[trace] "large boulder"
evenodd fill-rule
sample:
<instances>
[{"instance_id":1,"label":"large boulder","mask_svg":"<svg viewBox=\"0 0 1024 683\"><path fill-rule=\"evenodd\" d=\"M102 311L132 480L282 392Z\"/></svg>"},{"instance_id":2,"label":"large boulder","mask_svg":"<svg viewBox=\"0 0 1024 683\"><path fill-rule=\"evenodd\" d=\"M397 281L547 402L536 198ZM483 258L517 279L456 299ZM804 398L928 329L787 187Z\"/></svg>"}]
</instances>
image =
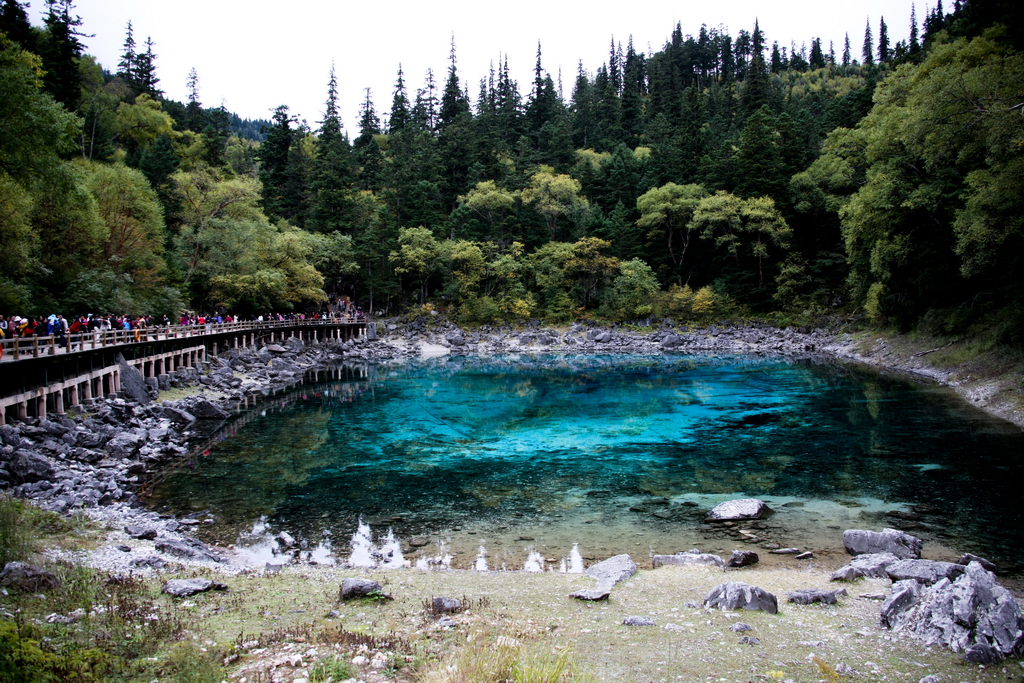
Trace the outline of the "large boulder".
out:
<instances>
[{"instance_id":1,"label":"large boulder","mask_svg":"<svg viewBox=\"0 0 1024 683\"><path fill-rule=\"evenodd\" d=\"M748 498L726 501L715 506L707 515L707 520L723 521L753 519L758 519L768 516L772 511L764 502L757 499Z\"/></svg>"},{"instance_id":2,"label":"large boulder","mask_svg":"<svg viewBox=\"0 0 1024 683\"><path fill-rule=\"evenodd\" d=\"M759 557L756 552L744 550L734 550L727 564L728 567L733 568L738 568L755 564L759 562Z\"/></svg>"},{"instance_id":3,"label":"large boulder","mask_svg":"<svg viewBox=\"0 0 1024 683\"><path fill-rule=\"evenodd\" d=\"M196 418L201 419L226 419L230 417L230 413L202 397L195 397L184 402L185 410Z\"/></svg>"},{"instance_id":4,"label":"large boulder","mask_svg":"<svg viewBox=\"0 0 1024 683\"><path fill-rule=\"evenodd\" d=\"M0 574L0 586L15 588L21 591L33 593L60 587L61 582L54 574L23 562L13 561L7 563Z\"/></svg>"},{"instance_id":5,"label":"large boulder","mask_svg":"<svg viewBox=\"0 0 1024 683\"><path fill-rule=\"evenodd\" d=\"M903 560L887 565L886 574L895 582L912 579L926 585L933 585L943 578L954 580L966 570L963 565L947 562L927 560Z\"/></svg>"},{"instance_id":6,"label":"large boulder","mask_svg":"<svg viewBox=\"0 0 1024 683\"><path fill-rule=\"evenodd\" d=\"M701 553L695 549L687 552L677 553L673 555L654 555L652 560L653 568L665 565L684 566L711 566L719 568L725 568L725 563L720 556L706 553Z\"/></svg>"},{"instance_id":7,"label":"large boulder","mask_svg":"<svg viewBox=\"0 0 1024 683\"><path fill-rule=\"evenodd\" d=\"M886 570L888 566L901 560L895 554L887 553L874 553L855 556L850 563L832 573L831 580L851 580L862 577L871 578L889 578Z\"/></svg>"},{"instance_id":8,"label":"large boulder","mask_svg":"<svg viewBox=\"0 0 1024 683\"><path fill-rule=\"evenodd\" d=\"M845 588L830 591L822 589L810 588L808 589L800 589L788 593L787 597L787 601L792 603L804 605L815 603L832 604L836 604L838 596L846 596L847 592Z\"/></svg>"},{"instance_id":9,"label":"large boulder","mask_svg":"<svg viewBox=\"0 0 1024 683\"><path fill-rule=\"evenodd\" d=\"M586 569L585 573L598 581L599 585L609 584L614 585L631 577L638 571L638 567L632 560L628 554L620 554L593 565Z\"/></svg>"},{"instance_id":10,"label":"large boulder","mask_svg":"<svg viewBox=\"0 0 1024 683\"><path fill-rule=\"evenodd\" d=\"M923 543L921 539L895 529L886 528L879 532L864 530L852 529L844 531L843 538L844 546L848 553L852 555L879 553L892 553L900 559L919 559Z\"/></svg>"},{"instance_id":11,"label":"large boulder","mask_svg":"<svg viewBox=\"0 0 1024 683\"><path fill-rule=\"evenodd\" d=\"M761 588L740 582L727 582L718 585L710 591L703 601L705 606L726 610L735 610L739 609L752 610L762 610L776 615L778 609L778 601L775 595Z\"/></svg>"},{"instance_id":12,"label":"large boulder","mask_svg":"<svg viewBox=\"0 0 1024 683\"><path fill-rule=\"evenodd\" d=\"M111 439L105 444L104 449L111 457L123 459L133 457L138 451L144 442L146 437L134 432L122 432Z\"/></svg>"},{"instance_id":13,"label":"large boulder","mask_svg":"<svg viewBox=\"0 0 1024 683\"><path fill-rule=\"evenodd\" d=\"M139 370L133 366L129 365L122 354L118 353L115 358L116 361L120 367L120 387L126 398L133 400L141 405L145 405L152 401L150 395L149 388L143 376Z\"/></svg>"},{"instance_id":14,"label":"large boulder","mask_svg":"<svg viewBox=\"0 0 1024 683\"><path fill-rule=\"evenodd\" d=\"M942 578L932 586L925 587L913 579L895 582L881 609L881 623L891 629L910 633L927 645L939 645L978 658L995 656L1019 656L1024 653L1024 617L1016 600L980 563L971 562L957 579Z\"/></svg>"},{"instance_id":15,"label":"large boulder","mask_svg":"<svg viewBox=\"0 0 1024 683\"><path fill-rule=\"evenodd\" d=\"M40 481L50 481L55 475L55 470L46 458L32 451L24 449L18 449L6 464L6 468L13 480L17 483L32 483Z\"/></svg>"}]
</instances>

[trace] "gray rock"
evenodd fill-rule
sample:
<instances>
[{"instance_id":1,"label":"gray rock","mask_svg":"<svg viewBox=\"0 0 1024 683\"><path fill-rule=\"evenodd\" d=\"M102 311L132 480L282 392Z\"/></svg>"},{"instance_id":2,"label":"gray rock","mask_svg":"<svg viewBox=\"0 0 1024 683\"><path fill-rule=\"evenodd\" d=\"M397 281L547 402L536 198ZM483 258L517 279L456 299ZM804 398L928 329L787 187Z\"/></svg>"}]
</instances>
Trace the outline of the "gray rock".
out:
<instances>
[{"instance_id":1,"label":"gray rock","mask_svg":"<svg viewBox=\"0 0 1024 683\"><path fill-rule=\"evenodd\" d=\"M13 561L6 564L0 574L0 586L15 588L21 591L33 593L60 587L62 582L52 573L20 561Z\"/></svg>"},{"instance_id":2,"label":"gray rock","mask_svg":"<svg viewBox=\"0 0 1024 683\"><path fill-rule=\"evenodd\" d=\"M734 624L729 627L729 630L735 632L742 632L749 631L753 630L753 627L745 623L739 622Z\"/></svg>"},{"instance_id":3,"label":"gray rock","mask_svg":"<svg viewBox=\"0 0 1024 683\"><path fill-rule=\"evenodd\" d=\"M755 564L759 562L759 557L756 552L740 550L733 551L733 552L731 557L727 564L728 567L734 568L738 568Z\"/></svg>"},{"instance_id":4,"label":"gray rock","mask_svg":"<svg viewBox=\"0 0 1024 683\"><path fill-rule=\"evenodd\" d=\"M994 574L998 574L998 568L996 564L984 558L969 553L965 553L958 559L957 564L967 566L970 562L975 561L982 565L986 570L991 572Z\"/></svg>"},{"instance_id":5,"label":"gray rock","mask_svg":"<svg viewBox=\"0 0 1024 683\"><path fill-rule=\"evenodd\" d=\"M891 553L873 553L871 554L859 555L853 558L850 563L832 573L831 580L852 580L860 577L875 578L889 578L886 570L888 566L899 561L898 557Z\"/></svg>"},{"instance_id":6,"label":"gray rock","mask_svg":"<svg viewBox=\"0 0 1024 683\"><path fill-rule=\"evenodd\" d=\"M162 569L166 566L166 562L162 558L154 555L140 558L136 558L131 561L131 566L139 568L143 568Z\"/></svg>"},{"instance_id":7,"label":"gray rock","mask_svg":"<svg viewBox=\"0 0 1024 683\"><path fill-rule=\"evenodd\" d=\"M155 540L158 534L157 529L149 527L135 526L125 526L124 529L125 533L134 538L138 539Z\"/></svg>"},{"instance_id":8,"label":"gray rock","mask_svg":"<svg viewBox=\"0 0 1024 683\"><path fill-rule=\"evenodd\" d=\"M995 647L986 643L976 643L968 648L963 659L968 663L988 665L1000 663L1004 658L1001 652Z\"/></svg>"},{"instance_id":9,"label":"gray rock","mask_svg":"<svg viewBox=\"0 0 1024 683\"><path fill-rule=\"evenodd\" d=\"M381 584L373 580L361 578L344 578L339 594L341 600L347 600L370 596L379 596L389 598L384 592Z\"/></svg>"},{"instance_id":10,"label":"gray rock","mask_svg":"<svg viewBox=\"0 0 1024 683\"><path fill-rule=\"evenodd\" d=\"M593 565L586 569L585 573L598 581L601 586L608 584L612 586L633 576L638 570L637 566L632 560L628 554L620 554Z\"/></svg>"},{"instance_id":11,"label":"gray rock","mask_svg":"<svg viewBox=\"0 0 1024 683\"><path fill-rule=\"evenodd\" d=\"M895 529L886 528L879 532L852 529L844 531L843 538L844 546L849 554L854 555L881 553L892 553L900 559L919 559L923 543L921 539Z\"/></svg>"},{"instance_id":12,"label":"gray rock","mask_svg":"<svg viewBox=\"0 0 1024 683\"><path fill-rule=\"evenodd\" d=\"M435 614L450 613L456 613L462 611L463 607L462 603L459 599L444 597L435 597L432 601L432 610Z\"/></svg>"},{"instance_id":13,"label":"gray rock","mask_svg":"<svg viewBox=\"0 0 1024 683\"><path fill-rule=\"evenodd\" d=\"M724 569L725 563L720 556L711 554L687 552L688 553L678 553L674 555L654 555L652 561L653 567L657 568L664 565L685 566L715 566Z\"/></svg>"},{"instance_id":14,"label":"gray rock","mask_svg":"<svg viewBox=\"0 0 1024 683\"><path fill-rule=\"evenodd\" d=\"M881 623L892 629L910 633L927 645L938 645L949 648L955 652L969 652L974 648L975 656L990 656L992 648L1001 656L1018 656L1024 652L1024 618L1017 602L1007 590L996 582L994 575L984 569L980 563L972 562L954 581L944 577L932 586L922 587L915 579L894 582L890 595L882 605Z\"/></svg>"},{"instance_id":15,"label":"gray rock","mask_svg":"<svg viewBox=\"0 0 1024 683\"><path fill-rule=\"evenodd\" d=\"M17 483L30 483L51 480L55 475L55 470L46 458L32 451L24 449L18 449L7 463L6 468L12 480Z\"/></svg>"},{"instance_id":16,"label":"gray rock","mask_svg":"<svg viewBox=\"0 0 1024 683\"><path fill-rule=\"evenodd\" d=\"M131 458L136 454L144 442L144 437L133 432L123 432L111 439L105 444L104 449L111 457L121 459Z\"/></svg>"},{"instance_id":17,"label":"gray rock","mask_svg":"<svg viewBox=\"0 0 1024 683\"><path fill-rule=\"evenodd\" d=\"M726 501L715 506L707 515L707 519L720 521L754 519L759 519L768 515L773 511L762 501L755 499L749 498Z\"/></svg>"},{"instance_id":18,"label":"gray rock","mask_svg":"<svg viewBox=\"0 0 1024 683\"><path fill-rule=\"evenodd\" d=\"M847 596L847 590L842 588L835 590L829 591L821 589L801 589L788 593L787 597L787 601L792 603L805 605L815 603L836 604L838 596Z\"/></svg>"},{"instance_id":19,"label":"gray rock","mask_svg":"<svg viewBox=\"0 0 1024 683\"><path fill-rule=\"evenodd\" d=\"M268 352L278 354L282 354L287 352L289 350L278 344L270 344L265 347Z\"/></svg>"},{"instance_id":20,"label":"gray rock","mask_svg":"<svg viewBox=\"0 0 1024 683\"><path fill-rule=\"evenodd\" d=\"M937 675L930 675L920 679L919 683L940 683L941 678Z\"/></svg>"},{"instance_id":21,"label":"gray rock","mask_svg":"<svg viewBox=\"0 0 1024 683\"><path fill-rule=\"evenodd\" d=\"M895 582L909 579L913 579L925 585L932 585L944 578L954 580L965 571L965 566L956 563L927 560L903 560L887 565L886 574Z\"/></svg>"},{"instance_id":22,"label":"gray rock","mask_svg":"<svg viewBox=\"0 0 1024 683\"><path fill-rule=\"evenodd\" d=\"M813 559L814 556L812 551L808 551L801 553L794 556L794 559L800 560Z\"/></svg>"},{"instance_id":23,"label":"gray rock","mask_svg":"<svg viewBox=\"0 0 1024 683\"><path fill-rule=\"evenodd\" d=\"M182 411L181 409L171 407L171 405L165 405L161 414L166 418L172 422L179 425L189 425L192 423L196 422L196 416L186 411Z\"/></svg>"},{"instance_id":24,"label":"gray rock","mask_svg":"<svg viewBox=\"0 0 1024 683\"><path fill-rule=\"evenodd\" d=\"M593 589L587 589L579 590L569 594L569 597L586 601L598 601L606 599L611 595L611 584L605 584Z\"/></svg>"},{"instance_id":25,"label":"gray rock","mask_svg":"<svg viewBox=\"0 0 1024 683\"><path fill-rule=\"evenodd\" d=\"M634 616L627 616L622 623L627 626L655 626L655 622L648 617L632 615Z\"/></svg>"},{"instance_id":26,"label":"gray rock","mask_svg":"<svg viewBox=\"0 0 1024 683\"><path fill-rule=\"evenodd\" d=\"M761 642L758 638L751 636L745 636L738 640L739 644L751 645L752 646L761 644Z\"/></svg>"},{"instance_id":27,"label":"gray rock","mask_svg":"<svg viewBox=\"0 0 1024 683\"><path fill-rule=\"evenodd\" d=\"M127 397L141 405L145 405L151 402L150 392L145 380L139 370L133 366L129 365L121 353L117 353L115 359L120 367L120 380L121 390Z\"/></svg>"},{"instance_id":28,"label":"gray rock","mask_svg":"<svg viewBox=\"0 0 1024 683\"><path fill-rule=\"evenodd\" d=\"M704 599L704 606L726 610L735 610L739 609L752 610L762 610L776 615L778 609L777 597L764 589L739 582L725 582L712 589Z\"/></svg>"},{"instance_id":29,"label":"gray rock","mask_svg":"<svg viewBox=\"0 0 1024 683\"><path fill-rule=\"evenodd\" d=\"M175 597L186 597L211 590L227 590L228 586L222 583L216 582L203 578L194 578L192 579L176 579L168 580L162 588L162 592Z\"/></svg>"},{"instance_id":30,"label":"gray rock","mask_svg":"<svg viewBox=\"0 0 1024 683\"><path fill-rule=\"evenodd\" d=\"M201 542L194 539L183 539L179 541L170 539L156 542L155 547L157 551L167 553L174 556L197 561L205 561L220 562L223 560L217 555L208 549L206 545Z\"/></svg>"},{"instance_id":31,"label":"gray rock","mask_svg":"<svg viewBox=\"0 0 1024 683\"><path fill-rule=\"evenodd\" d=\"M187 404L187 411L199 419L225 419L230 417L230 413L206 399L200 397L191 399Z\"/></svg>"}]
</instances>

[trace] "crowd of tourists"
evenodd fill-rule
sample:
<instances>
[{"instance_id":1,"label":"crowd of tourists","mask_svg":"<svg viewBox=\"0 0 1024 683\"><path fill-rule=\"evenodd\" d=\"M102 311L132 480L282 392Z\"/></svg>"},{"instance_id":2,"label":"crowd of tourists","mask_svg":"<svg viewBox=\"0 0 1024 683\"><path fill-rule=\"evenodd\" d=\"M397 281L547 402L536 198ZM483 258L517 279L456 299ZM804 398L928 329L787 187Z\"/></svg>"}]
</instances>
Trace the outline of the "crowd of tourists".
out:
<instances>
[{"instance_id":1,"label":"crowd of tourists","mask_svg":"<svg viewBox=\"0 0 1024 683\"><path fill-rule=\"evenodd\" d=\"M166 315L161 316L99 315L88 314L73 316L70 320L61 314L33 317L17 315L0 315L0 339L43 337L55 337L59 346L66 347L73 335L107 332L113 330L134 331L136 342L149 337L151 328L168 328L175 324L196 332L208 331L215 325L244 321L273 322L337 319L364 320L365 316L361 308L346 300L333 300L326 311L309 314L296 312L256 314L244 316L228 313L204 314L182 313L176 320ZM0 356L4 346L0 343Z\"/></svg>"}]
</instances>

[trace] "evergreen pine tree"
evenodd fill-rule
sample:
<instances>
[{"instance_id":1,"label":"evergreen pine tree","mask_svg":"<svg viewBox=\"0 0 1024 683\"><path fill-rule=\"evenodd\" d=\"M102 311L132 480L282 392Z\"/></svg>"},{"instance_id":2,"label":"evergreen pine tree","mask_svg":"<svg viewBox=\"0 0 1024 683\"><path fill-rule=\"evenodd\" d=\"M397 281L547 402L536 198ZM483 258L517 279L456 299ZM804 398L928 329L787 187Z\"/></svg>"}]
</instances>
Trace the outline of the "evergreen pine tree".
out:
<instances>
[{"instance_id":1,"label":"evergreen pine tree","mask_svg":"<svg viewBox=\"0 0 1024 683\"><path fill-rule=\"evenodd\" d=\"M826 63L825 57L821 47L821 38L813 38L810 54L809 64L812 69L816 69L825 67Z\"/></svg>"},{"instance_id":2,"label":"evergreen pine tree","mask_svg":"<svg viewBox=\"0 0 1024 683\"><path fill-rule=\"evenodd\" d=\"M761 54L755 51L748 74L741 91L741 104L744 116L748 116L759 110L763 106L769 103L771 86L768 72Z\"/></svg>"},{"instance_id":3,"label":"evergreen pine tree","mask_svg":"<svg viewBox=\"0 0 1024 683\"><path fill-rule=\"evenodd\" d=\"M920 47L915 5L912 3L911 9L910 22L909 47L909 52L911 56L917 55L920 51Z\"/></svg>"},{"instance_id":4,"label":"evergreen pine tree","mask_svg":"<svg viewBox=\"0 0 1024 683\"><path fill-rule=\"evenodd\" d=\"M266 132L267 136L260 146L258 157L260 164L259 177L263 185L262 200L264 210L272 219L293 217L295 210L294 198L289 195L290 184L289 173L289 155L296 132L292 127L295 120L289 113L287 105L281 105L274 110L273 125Z\"/></svg>"},{"instance_id":5,"label":"evergreen pine tree","mask_svg":"<svg viewBox=\"0 0 1024 683\"><path fill-rule=\"evenodd\" d=\"M407 127L411 120L411 116L408 98L404 81L404 76L401 64L399 64L398 72L390 115L388 123L388 131L392 134L402 131Z\"/></svg>"},{"instance_id":6,"label":"evergreen pine tree","mask_svg":"<svg viewBox=\"0 0 1024 683\"><path fill-rule=\"evenodd\" d=\"M126 36L123 48L124 50L118 63L118 70L115 74L131 87L134 92L135 88L135 75L137 67L137 55L136 44L133 33L133 26L130 20L126 27Z\"/></svg>"},{"instance_id":7,"label":"evergreen pine tree","mask_svg":"<svg viewBox=\"0 0 1024 683\"><path fill-rule=\"evenodd\" d=\"M45 72L44 83L46 90L69 110L76 110L81 96L81 76L79 70L79 62L84 46L78 39L86 36L77 29L82 25L81 17L71 15L74 8L73 0L46 0L47 12L44 22L46 28L40 50Z\"/></svg>"},{"instance_id":8,"label":"evergreen pine tree","mask_svg":"<svg viewBox=\"0 0 1024 683\"><path fill-rule=\"evenodd\" d=\"M422 131L432 134L436 132L437 120L437 88L432 69L427 68L426 81L423 88L417 90L416 100L412 112L412 118Z\"/></svg>"},{"instance_id":9,"label":"evergreen pine tree","mask_svg":"<svg viewBox=\"0 0 1024 683\"><path fill-rule=\"evenodd\" d=\"M878 38L878 61L881 65L889 62L891 58L891 53L889 45L888 30L883 16L880 22Z\"/></svg>"},{"instance_id":10,"label":"evergreen pine tree","mask_svg":"<svg viewBox=\"0 0 1024 683\"><path fill-rule=\"evenodd\" d=\"M862 62L864 66L874 65L874 51L873 38L870 24L870 20L868 20L865 30L863 47L862 50Z\"/></svg>"},{"instance_id":11,"label":"evergreen pine tree","mask_svg":"<svg viewBox=\"0 0 1024 683\"><path fill-rule=\"evenodd\" d=\"M345 135L337 104L337 81L333 63L331 68L324 116L316 142L317 154L311 173L309 218L307 222L309 229L326 233L350 227L353 204L351 194L352 172L349 141Z\"/></svg>"},{"instance_id":12,"label":"evergreen pine tree","mask_svg":"<svg viewBox=\"0 0 1024 683\"><path fill-rule=\"evenodd\" d=\"M187 80L188 102L186 106L186 124L189 129L196 131L201 130L205 125L205 117L200 100L199 91L199 76L194 66L190 71Z\"/></svg>"},{"instance_id":13,"label":"evergreen pine tree","mask_svg":"<svg viewBox=\"0 0 1024 683\"><path fill-rule=\"evenodd\" d=\"M371 90L366 87L364 100L360 107L359 126L359 135L353 140L352 145L357 164L360 168L358 185L361 190L373 190L378 189L383 162L381 151L374 137L381 133L380 121L375 109L371 96Z\"/></svg>"},{"instance_id":14,"label":"evergreen pine tree","mask_svg":"<svg viewBox=\"0 0 1024 683\"><path fill-rule=\"evenodd\" d=\"M454 123L461 115L470 113L469 102L461 88L457 71L455 43L453 36L451 44L449 71L444 90L442 94L439 118L439 127L442 131Z\"/></svg>"},{"instance_id":15,"label":"evergreen pine tree","mask_svg":"<svg viewBox=\"0 0 1024 683\"><path fill-rule=\"evenodd\" d=\"M770 60L770 69L771 73L780 73L784 68L782 55L777 41L773 42L772 52Z\"/></svg>"},{"instance_id":16,"label":"evergreen pine tree","mask_svg":"<svg viewBox=\"0 0 1024 683\"><path fill-rule=\"evenodd\" d=\"M145 93L156 99L162 98L163 92L156 87L160 80L156 74L155 61L157 56L153 51L153 41L147 36L146 45L146 52L138 54L136 59L135 80L136 87L139 94Z\"/></svg>"},{"instance_id":17,"label":"evergreen pine tree","mask_svg":"<svg viewBox=\"0 0 1024 683\"><path fill-rule=\"evenodd\" d=\"M4 33L10 39L28 51L35 52L36 48L34 36L26 10L30 3L22 3L17 0L3 0L0 10L0 33Z\"/></svg>"},{"instance_id":18,"label":"evergreen pine tree","mask_svg":"<svg viewBox=\"0 0 1024 683\"><path fill-rule=\"evenodd\" d=\"M844 47L842 55L842 63L841 61L843 67L849 67L851 63L852 56L851 55L851 47L848 33L846 33L844 40Z\"/></svg>"}]
</instances>

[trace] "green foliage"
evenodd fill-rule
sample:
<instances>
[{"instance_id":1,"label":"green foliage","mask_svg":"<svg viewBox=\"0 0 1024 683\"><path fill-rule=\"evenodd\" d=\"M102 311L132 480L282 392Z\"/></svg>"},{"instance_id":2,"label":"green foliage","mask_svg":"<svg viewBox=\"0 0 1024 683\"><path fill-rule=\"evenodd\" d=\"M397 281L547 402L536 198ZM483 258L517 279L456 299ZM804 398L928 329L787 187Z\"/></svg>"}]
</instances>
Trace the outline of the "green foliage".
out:
<instances>
[{"instance_id":1,"label":"green foliage","mask_svg":"<svg viewBox=\"0 0 1024 683\"><path fill-rule=\"evenodd\" d=\"M36 549L36 539L31 526L26 523L24 511L25 505L23 501L15 499L5 493L0 495L0 568L10 561L27 561Z\"/></svg>"}]
</instances>

